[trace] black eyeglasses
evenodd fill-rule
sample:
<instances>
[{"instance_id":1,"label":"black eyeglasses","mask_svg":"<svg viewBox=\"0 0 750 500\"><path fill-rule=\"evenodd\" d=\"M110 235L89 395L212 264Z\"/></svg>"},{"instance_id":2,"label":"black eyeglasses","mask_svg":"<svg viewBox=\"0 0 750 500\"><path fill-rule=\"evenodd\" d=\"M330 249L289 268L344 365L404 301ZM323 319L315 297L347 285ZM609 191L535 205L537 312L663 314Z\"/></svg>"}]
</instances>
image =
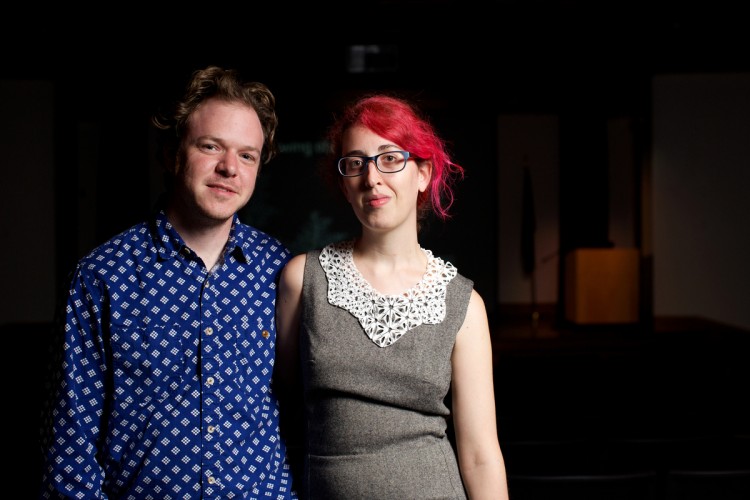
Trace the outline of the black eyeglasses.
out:
<instances>
[{"instance_id":1,"label":"black eyeglasses","mask_svg":"<svg viewBox=\"0 0 750 500\"><path fill-rule=\"evenodd\" d=\"M395 150L372 156L345 156L339 159L337 165L338 170L341 175L347 177L353 177L362 175L368 167L370 161L373 161L378 171L382 173L395 173L404 169L411 154L407 151Z\"/></svg>"}]
</instances>

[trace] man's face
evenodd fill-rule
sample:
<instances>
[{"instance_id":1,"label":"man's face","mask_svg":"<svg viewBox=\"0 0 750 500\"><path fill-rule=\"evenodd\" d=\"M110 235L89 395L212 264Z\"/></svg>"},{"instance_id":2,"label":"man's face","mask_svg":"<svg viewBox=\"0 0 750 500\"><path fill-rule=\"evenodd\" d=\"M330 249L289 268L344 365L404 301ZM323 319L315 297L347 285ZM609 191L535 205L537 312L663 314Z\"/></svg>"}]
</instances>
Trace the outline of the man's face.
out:
<instances>
[{"instance_id":1,"label":"man's face","mask_svg":"<svg viewBox=\"0 0 750 500\"><path fill-rule=\"evenodd\" d=\"M229 103L216 99L209 99L198 108L189 119L187 133L183 143L182 161L177 170L175 189L178 216L184 224L212 227L231 224L233 215L247 203L253 193L261 163L261 155L264 139L261 124L256 112L251 108L239 103Z\"/></svg>"}]
</instances>

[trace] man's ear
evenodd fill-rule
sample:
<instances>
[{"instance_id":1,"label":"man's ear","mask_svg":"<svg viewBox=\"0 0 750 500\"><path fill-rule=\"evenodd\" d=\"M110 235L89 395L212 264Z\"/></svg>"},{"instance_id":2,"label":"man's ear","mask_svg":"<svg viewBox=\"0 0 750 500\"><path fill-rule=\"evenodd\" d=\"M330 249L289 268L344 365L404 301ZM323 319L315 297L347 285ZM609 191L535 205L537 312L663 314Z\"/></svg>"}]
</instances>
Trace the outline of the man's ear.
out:
<instances>
[{"instance_id":1,"label":"man's ear","mask_svg":"<svg viewBox=\"0 0 750 500\"><path fill-rule=\"evenodd\" d=\"M172 151L169 157L165 158L166 166L168 170L172 175L176 177L183 167L186 161L186 152L181 148Z\"/></svg>"}]
</instances>

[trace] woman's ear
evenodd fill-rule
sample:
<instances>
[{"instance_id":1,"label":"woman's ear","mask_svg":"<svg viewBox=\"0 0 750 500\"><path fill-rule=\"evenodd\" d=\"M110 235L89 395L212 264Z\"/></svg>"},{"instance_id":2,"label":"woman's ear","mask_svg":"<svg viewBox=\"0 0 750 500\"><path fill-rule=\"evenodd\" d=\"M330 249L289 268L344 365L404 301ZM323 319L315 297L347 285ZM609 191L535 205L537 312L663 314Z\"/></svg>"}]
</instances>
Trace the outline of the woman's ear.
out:
<instances>
[{"instance_id":1,"label":"woman's ear","mask_svg":"<svg viewBox=\"0 0 750 500\"><path fill-rule=\"evenodd\" d=\"M428 187L430 183L432 174L433 166L432 162L429 160L423 160L418 162L419 183L418 184L420 192L424 192Z\"/></svg>"}]
</instances>

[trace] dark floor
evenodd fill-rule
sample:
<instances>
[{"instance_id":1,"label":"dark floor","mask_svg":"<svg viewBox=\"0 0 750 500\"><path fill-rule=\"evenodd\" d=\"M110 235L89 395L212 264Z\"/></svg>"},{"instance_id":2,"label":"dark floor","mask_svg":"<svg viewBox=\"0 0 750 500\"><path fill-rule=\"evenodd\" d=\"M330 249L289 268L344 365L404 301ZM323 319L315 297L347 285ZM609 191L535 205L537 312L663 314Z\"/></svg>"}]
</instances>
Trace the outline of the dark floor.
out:
<instances>
[{"instance_id":1,"label":"dark floor","mask_svg":"<svg viewBox=\"0 0 750 500\"><path fill-rule=\"evenodd\" d=\"M529 316L517 315L494 322L493 339L498 426L509 479L511 500L561 498L705 499L750 499L750 333L698 318L661 318L647 325L556 326L543 316L535 328Z\"/></svg>"},{"instance_id":2,"label":"dark floor","mask_svg":"<svg viewBox=\"0 0 750 500\"><path fill-rule=\"evenodd\" d=\"M511 500L584 499L617 500L750 499L750 333L698 318L661 318L648 325L607 325L558 328L544 313L535 328L528 315L508 315L492 322L498 428L507 469ZM7 353L16 360L6 363L6 380L11 387L10 399L20 410L14 434L27 437L28 445L14 445L17 454L8 456L23 472L14 479L30 483L36 480L38 405L50 325L3 325L1 335L9 341Z\"/></svg>"}]
</instances>

